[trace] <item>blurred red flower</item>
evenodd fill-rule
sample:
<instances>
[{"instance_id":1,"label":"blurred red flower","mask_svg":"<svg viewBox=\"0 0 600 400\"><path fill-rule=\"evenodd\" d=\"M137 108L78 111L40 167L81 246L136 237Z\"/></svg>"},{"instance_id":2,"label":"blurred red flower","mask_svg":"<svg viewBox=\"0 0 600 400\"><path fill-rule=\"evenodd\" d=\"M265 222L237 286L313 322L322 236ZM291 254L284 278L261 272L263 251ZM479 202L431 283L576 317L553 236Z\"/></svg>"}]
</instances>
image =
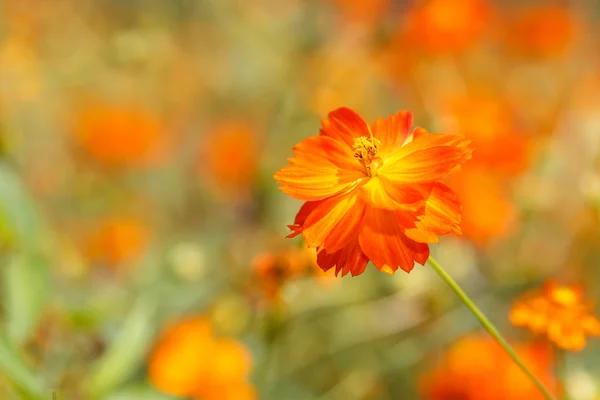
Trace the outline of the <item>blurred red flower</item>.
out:
<instances>
[{"instance_id":1,"label":"blurred red flower","mask_svg":"<svg viewBox=\"0 0 600 400\"><path fill-rule=\"evenodd\" d=\"M443 356L438 365L432 370L424 374L421 378L419 388L424 400L446 400L450 399L471 400L542 400L546 398L527 376L494 340L486 336L470 335L464 337L452 345ZM530 371L548 386L552 383L551 368L551 348L537 344L522 344L514 347L518 354Z\"/></svg>"},{"instance_id":2,"label":"blurred red flower","mask_svg":"<svg viewBox=\"0 0 600 400\"><path fill-rule=\"evenodd\" d=\"M532 332L546 334L550 340L558 346L567 350L576 351L582 350L586 343L585 335L600 336L600 321L590 313L592 308L590 303L583 298L583 288L578 285L561 285L554 281L548 281L541 290L537 290L526 294L515 303L510 313L510 320L516 326L528 327Z\"/></svg>"},{"instance_id":3,"label":"blurred red flower","mask_svg":"<svg viewBox=\"0 0 600 400\"><path fill-rule=\"evenodd\" d=\"M439 181L471 157L469 142L461 135L431 134L420 127L411 131L412 113L400 112L385 119L378 119L371 127L355 112L347 108L340 108L330 113L327 119L323 120L320 135L307 138L293 148L295 157L290 159L290 165L274 174L282 191L297 199L306 201L296 217L290 237L301 234L309 247L318 249L317 262L324 271L335 267L336 273L360 275L370 259L379 270L393 274L399 267L408 273L412 270L415 261L424 264L429 256L428 243L438 243L438 236L452 232L460 235L460 204L454 193Z\"/></svg>"}]
</instances>

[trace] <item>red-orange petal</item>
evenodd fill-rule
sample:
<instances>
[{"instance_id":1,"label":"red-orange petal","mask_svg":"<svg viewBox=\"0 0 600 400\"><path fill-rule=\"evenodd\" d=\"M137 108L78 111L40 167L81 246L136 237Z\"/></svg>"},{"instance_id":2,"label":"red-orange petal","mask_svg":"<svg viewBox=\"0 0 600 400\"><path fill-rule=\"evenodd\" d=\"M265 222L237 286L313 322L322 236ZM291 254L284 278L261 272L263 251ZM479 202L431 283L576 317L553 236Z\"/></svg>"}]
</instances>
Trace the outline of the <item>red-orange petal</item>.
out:
<instances>
[{"instance_id":1,"label":"red-orange petal","mask_svg":"<svg viewBox=\"0 0 600 400\"><path fill-rule=\"evenodd\" d=\"M335 271L336 277L341 271L342 277L349 273L353 276L356 276L364 272L369 261L359 245L357 236L343 248L338 251L329 254L325 249L320 251L317 256L317 262L321 269L325 271L335 267Z\"/></svg>"},{"instance_id":2,"label":"red-orange petal","mask_svg":"<svg viewBox=\"0 0 600 400\"><path fill-rule=\"evenodd\" d=\"M415 261L424 265L429 255L429 249L428 244L418 243L407 237L404 232L405 228L399 223L394 211L386 210L368 208L365 215L365 219L363 227L359 235L359 240L360 246L366 255L378 269L395 271L400 268L409 273L413 268Z\"/></svg>"},{"instance_id":3,"label":"red-orange petal","mask_svg":"<svg viewBox=\"0 0 600 400\"><path fill-rule=\"evenodd\" d=\"M471 150L468 146L469 142L463 135L435 134L434 135L420 136L398 150L391 156L385 160L383 165L378 172L394 183L411 182L429 182L438 181L453 171L459 165L471 159Z\"/></svg>"},{"instance_id":4,"label":"red-orange petal","mask_svg":"<svg viewBox=\"0 0 600 400\"><path fill-rule=\"evenodd\" d=\"M302 233L303 226L308 216L318 205L322 203L322 201L308 201L303 204L300 209L295 218L293 225L288 225L287 227L294 232L288 234L287 238L292 238L297 236Z\"/></svg>"},{"instance_id":5,"label":"red-orange petal","mask_svg":"<svg viewBox=\"0 0 600 400\"><path fill-rule=\"evenodd\" d=\"M364 170L358 161L354 158L351 150L344 143L327 136L313 136L302 141L293 148L296 157L289 159L291 165L280 170L274 176L280 185L280 189L285 193L297 199L311 201L320 200L330 197L359 184L359 180L365 177Z\"/></svg>"},{"instance_id":6,"label":"red-orange petal","mask_svg":"<svg viewBox=\"0 0 600 400\"><path fill-rule=\"evenodd\" d=\"M342 107L330 112L327 119L322 120L322 127L320 131L320 135L330 137L346 144L351 150L354 143L354 139L363 136L370 136L369 129L367 124L358 113L348 108Z\"/></svg>"},{"instance_id":7,"label":"red-orange petal","mask_svg":"<svg viewBox=\"0 0 600 400\"><path fill-rule=\"evenodd\" d=\"M409 138L411 134L410 130L413 122L413 116L411 112L405 111L401 111L393 115L388 116L388 118L381 118L376 120L372 127L373 136L381 141L378 156L383 159L394 153L393 152L403 145Z\"/></svg>"},{"instance_id":8,"label":"red-orange petal","mask_svg":"<svg viewBox=\"0 0 600 400\"><path fill-rule=\"evenodd\" d=\"M356 236L362 223L365 207L364 203L359 197L355 190L346 194L333 197L323 201L308 215L304 224L302 232L305 241L309 247L315 247L319 248L323 246L330 251L335 251L345 246L352 236Z\"/></svg>"},{"instance_id":9,"label":"red-orange petal","mask_svg":"<svg viewBox=\"0 0 600 400\"><path fill-rule=\"evenodd\" d=\"M450 233L461 235L460 223L461 219L461 205L455 193L445 185L439 182L434 184L431 194L426 203L424 216L423 214L416 223L416 227L405 231L408 237L418 242L427 243L438 243L438 236Z\"/></svg>"}]
</instances>

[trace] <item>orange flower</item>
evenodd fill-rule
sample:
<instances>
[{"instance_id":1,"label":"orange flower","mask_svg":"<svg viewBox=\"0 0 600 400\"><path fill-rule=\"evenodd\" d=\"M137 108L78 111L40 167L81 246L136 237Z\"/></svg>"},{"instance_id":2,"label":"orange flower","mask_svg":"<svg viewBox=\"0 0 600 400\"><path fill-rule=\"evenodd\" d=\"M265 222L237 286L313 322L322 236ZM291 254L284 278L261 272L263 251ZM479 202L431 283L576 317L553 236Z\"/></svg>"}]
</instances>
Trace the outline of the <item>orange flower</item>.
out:
<instances>
[{"instance_id":1,"label":"orange flower","mask_svg":"<svg viewBox=\"0 0 600 400\"><path fill-rule=\"evenodd\" d=\"M472 400L541 400L545 398L527 376L495 341L486 336L471 335L463 338L451 346L436 368L423 376L420 382L420 391L424 400L445 400L449 399ZM516 351L530 371L546 384L551 383L551 352L549 348L533 344L515 346Z\"/></svg>"},{"instance_id":2,"label":"orange flower","mask_svg":"<svg viewBox=\"0 0 600 400\"><path fill-rule=\"evenodd\" d=\"M600 321L590 314L592 305L584 300L582 287L578 285L561 285L554 281L548 281L542 289L527 294L515 303L510 313L510 321L516 326L528 327L532 332L546 334L550 340L560 347L572 351L578 351L584 349L586 342L586 335L600 336Z\"/></svg>"},{"instance_id":3,"label":"orange flower","mask_svg":"<svg viewBox=\"0 0 600 400\"><path fill-rule=\"evenodd\" d=\"M508 22L506 30L509 44L518 51L535 55L551 55L560 53L566 49L573 41L577 34L578 28L574 19L569 10L567 5L557 4L541 4L536 6L525 8Z\"/></svg>"},{"instance_id":4,"label":"orange flower","mask_svg":"<svg viewBox=\"0 0 600 400\"><path fill-rule=\"evenodd\" d=\"M317 248L317 263L325 271L335 267L337 273L357 275L364 271L370 259L379 270L392 273L400 268L407 272L412 270L415 261L424 265L429 255L428 243L437 243L439 235L452 232L460 235L460 204L454 193L439 181L471 157L468 140L459 135L431 134L419 127L411 132L412 113L400 112L385 119L378 119L370 128L357 113L347 108L340 108L330 113L328 119L323 120L320 135L307 138L294 147L295 157L289 160L291 165L274 174L282 191L297 199L306 201L297 215L288 238L302 234L309 248Z\"/></svg>"},{"instance_id":5,"label":"orange flower","mask_svg":"<svg viewBox=\"0 0 600 400\"><path fill-rule=\"evenodd\" d=\"M469 165L472 166L476 165L503 175L514 176L524 171L529 164L530 156L530 142L526 135L519 128L516 122L516 117L505 103L485 96L472 97L455 99L448 105L448 116L453 122L457 131L463 134L472 141L472 146L476 151Z\"/></svg>"},{"instance_id":6,"label":"orange flower","mask_svg":"<svg viewBox=\"0 0 600 400\"><path fill-rule=\"evenodd\" d=\"M259 278L259 282L268 298L274 300L278 298L281 287L285 282L304 273L310 265L314 261L310 260L307 253L308 249L300 249L291 247L278 252L265 252L256 256L252 262L253 269Z\"/></svg>"},{"instance_id":7,"label":"orange flower","mask_svg":"<svg viewBox=\"0 0 600 400\"><path fill-rule=\"evenodd\" d=\"M174 396L191 397L195 399L212 400L232 399L249 400L257 398L253 387L246 381L251 367L251 357L246 348L239 342L232 339L220 339L213 336L212 328L207 320L201 317L193 317L179 322L166 330L150 355L148 370L149 378L153 385L160 391Z\"/></svg>"},{"instance_id":8,"label":"orange flower","mask_svg":"<svg viewBox=\"0 0 600 400\"><path fill-rule=\"evenodd\" d=\"M200 157L199 167L203 169L210 187L214 193L220 196L232 197L246 196L250 193L258 173L259 157L259 152L257 144L257 139L253 131L247 124L233 122L214 128L210 133L203 144L204 148Z\"/></svg>"},{"instance_id":9,"label":"orange flower","mask_svg":"<svg viewBox=\"0 0 600 400\"><path fill-rule=\"evenodd\" d=\"M453 176L448 183L463 200L462 229L465 236L479 244L483 244L490 240L510 233L517 224L517 212L510 197L511 178L523 172L529 164L532 147L529 140L518 128L513 115L506 104L486 96L478 96L466 98L455 99L448 105L446 119L449 123L447 129L459 131L472 141L472 145L476 150L469 165L461 170L460 174Z\"/></svg>"},{"instance_id":10,"label":"orange flower","mask_svg":"<svg viewBox=\"0 0 600 400\"><path fill-rule=\"evenodd\" d=\"M423 0L418 2L408 15L404 34L414 46L432 53L461 51L466 49L476 42L482 35L489 24L491 11L489 2L485 0Z\"/></svg>"},{"instance_id":11,"label":"orange flower","mask_svg":"<svg viewBox=\"0 0 600 400\"><path fill-rule=\"evenodd\" d=\"M166 141L162 124L156 117L138 108L124 108L113 105L99 105L87 107L79 116L76 128L76 136L83 149L93 158L106 165L117 167L140 165L146 165L157 161L164 151Z\"/></svg>"},{"instance_id":12,"label":"orange flower","mask_svg":"<svg viewBox=\"0 0 600 400\"><path fill-rule=\"evenodd\" d=\"M389 9L389 0L332 0L340 10L344 17L352 21L359 22L363 22L367 24L373 23L383 17Z\"/></svg>"},{"instance_id":13,"label":"orange flower","mask_svg":"<svg viewBox=\"0 0 600 400\"><path fill-rule=\"evenodd\" d=\"M132 217L112 217L102 222L91 236L87 238L86 250L88 257L94 260L107 263L108 266L114 267L126 263L131 263L136 262L143 253L148 243L150 236L149 228L141 221Z\"/></svg>"},{"instance_id":14,"label":"orange flower","mask_svg":"<svg viewBox=\"0 0 600 400\"><path fill-rule=\"evenodd\" d=\"M463 209L461 227L462 231L465 237L480 245L484 244L494 238L502 237L513 231L517 223L517 211L505 188L505 183L492 174L490 170L480 167L473 168L471 164L447 182L462 200Z\"/></svg>"},{"instance_id":15,"label":"orange flower","mask_svg":"<svg viewBox=\"0 0 600 400\"><path fill-rule=\"evenodd\" d=\"M285 283L304 276L316 275L317 280L321 283L327 285L330 280L330 276L317 267L317 258L314 249L293 247L287 247L281 250L260 253L253 259L252 264L254 270L259 280L259 285L265 293L269 300L278 300L281 288Z\"/></svg>"}]
</instances>

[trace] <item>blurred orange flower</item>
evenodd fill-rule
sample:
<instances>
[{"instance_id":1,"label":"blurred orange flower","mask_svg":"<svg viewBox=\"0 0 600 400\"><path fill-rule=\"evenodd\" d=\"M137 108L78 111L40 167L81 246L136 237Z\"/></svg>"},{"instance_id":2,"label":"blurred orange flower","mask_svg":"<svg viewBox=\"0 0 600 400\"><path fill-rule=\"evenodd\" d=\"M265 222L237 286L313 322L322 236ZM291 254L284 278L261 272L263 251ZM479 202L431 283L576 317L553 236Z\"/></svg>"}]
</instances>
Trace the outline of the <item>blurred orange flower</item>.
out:
<instances>
[{"instance_id":1,"label":"blurred orange flower","mask_svg":"<svg viewBox=\"0 0 600 400\"><path fill-rule=\"evenodd\" d=\"M136 107L123 107L107 104L87 106L78 116L76 123L76 137L83 149L97 161L108 166L119 167L147 165L155 163L161 159L166 148L166 138L164 128L159 118Z\"/></svg>"},{"instance_id":2,"label":"blurred orange flower","mask_svg":"<svg viewBox=\"0 0 600 400\"><path fill-rule=\"evenodd\" d=\"M483 34L490 23L491 15L491 7L488 0L419 0L408 14L406 24L402 33L413 46L431 53L455 52L465 50L475 43Z\"/></svg>"},{"instance_id":3,"label":"blurred orange flower","mask_svg":"<svg viewBox=\"0 0 600 400\"><path fill-rule=\"evenodd\" d=\"M510 312L510 321L516 326L528 327L532 332L546 334L551 341L561 348L573 351L578 351L584 349L586 342L586 335L600 336L600 321L590 314L592 307L590 303L584 300L582 287L578 285L561 285L554 281L548 281L542 289L528 293L516 302Z\"/></svg>"},{"instance_id":4,"label":"blurred orange flower","mask_svg":"<svg viewBox=\"0 0 600 400\"><path fill-rule=\"evenodd\" d=\"M148 371L150 381L161 392L176 396L189 397L201 400L217 400L228 399L251 400L256 398L255 390L247 381L251 366L251 356L247 349L238 341L231 339L214 337L210 323L202 317L192 317L178 322L167 329L156 344L149 358Z\"/></svg>"},{"instance_id":5,"label":"blurred orange flower","mask_svg":"<svg viewBox=\"0 0 600 400\"><path fill-rule=\"evenodd\" d=\"M301 248L290 246L278 251L264 252L259 254L253 259L252 264L254 270L259 280L259 284L269 300L278 300L281 288L287 282L300 277L316 273L318 278L325 283L327 276L317 266L317 259L315 251L306 247Z\"/></svg>"},{"instance_id":6,"label":"blurred orange flower","mask_svg":"<svg viewBox=\"0 0 600 400\"><path fill-rule=\"evenodd\" d=\"M508 194L502 179L498 179L490 171L480 167L473 168L469 165L447 182L461 199L463 207L461 226L464 236L476 243L482 245L492 239L501 237L513 231L517 223L517 211Z\"/></svg>"},{"instance_id":7,"label":"blurred orange flower","mask_svg":"<svg viewBox=\"0 0 600 400\"><path fill-rule=\"evenodd\" d=\"M507 22L506 33L508 44L517 51L534 55L549 55L558 54L567 49L574 40L578 32L579 27L567 5L550 2L524 8Z\"/></svg>"},{"instance_id":8,"label":"blurred orange flower","mask_svg":"<svg viewBox=\"0 0 600 400\"><path fill-rule=\"evenodd\" d=\"M330 113L327 120L323 120L320 135L307 138L294 147L295 157L289 160L291 165L274 174L282 191L297 199L306 201L297 215L288 238L301 234L309 248L317 248L317 262L324 271L335 267L336 273L360 275L370 259L379 270L392 273L400 268L407 272L412 270L415 261L424 264L429 256L428 243L438 243L438 236L452 232L460 235L460 204L453 192L439 181L471 157L470 142L460 135L430 134L420 127L411 131L412 114L404 111L376 121L371 128L356 112L346 108L340 108Z\"/></svg>"},{"instance_id":9,"label":"blurred orange flower","mask_svg":"<svg viewBox=\"0 0 600 400\"><path fill-rule=\"evenodd\" d=\"M378 21L380 18L384 16L389 9L389 0L332 0L345 18L354 22L362 22L368 24Z\"/></svg>"},{"instance_id":10,"label":"blurred orange flower","mask_svg":"<svg viewBox=\"0 0 600 400\"><path fill-rule=\"evenodd\" d=\"M532 147L529 139L518 130L514 116L503 102L486 97L479 96L455 99L448 105L447 112L448 129L459 132L472 140L472 146L475 150L471 162L447 182L459 196L463 204L463 216L461 225L464 235L478 244L483 244L494 238L498 238L511 232L517 224L517 211L510 197L511 178L524 172L529 165Z\"/></svg>"},{"instance_id":11,"label":"blurred orange flower","mask_svg":"<svg viewBox=\"0 0 600 400\"><path fill-rule=\"evenodd\" d=\"M127 216L116 216L103 221L94 229L94 233L87 238L86 243L86 253L89 258L95 261L99 261L105 263L111 267L116 267L124 264L136 262L142 255L149 242L150 236L150 231L148 226L141 220Z\"/></svg>"},{"instance_id":12,"label":"blurred orange flower","mask_svg":"<svg viewBox=\"0 0 600 400\"><path fill-rule=\"evenodd\" d=\"M219 196L232 197L243 197L249 195L253 187L258 173L259 159L259 152L256 134L247 123L232 122L214 128L209 132L203 145L198 165L204 172L207 182L214 193Z\"/></svg>"},{"instance_id":13,"label":"blurred orange flower","mask_svg":"<svg viewBox=\"0 0 600 400\"><path fill-rule=\"evenodd\" d=\"M476 149L469 167L481 166L494 172L509 176L514 176L523 172L529 165L531 149L530 141L524 133L520 131L517 125L515 116L504 102L485 96L472 96L474 97L458 98L450 102L448 106L448 117L452 122L456 131L468 137L473 142L472 147Z\"/></svg>"},{"instance_id":14,"label":"blurred orange flower","mask_svg":"<svg viewBox=\"0 0 600 400\"><path fill-rule=\"evenodd\" d=\"M546 399L540 391L497 343L487 336L470 335L464 337L452 345L445 354L436 368L422 376L420 383L420 391L424 400L446 400L450 399L471 400L527 400ZM553 381L550 371L552 362L550 349L536 344L527 344L514 347L518 354L530 371L548 386Z\"/></svg>"}]
</instances>

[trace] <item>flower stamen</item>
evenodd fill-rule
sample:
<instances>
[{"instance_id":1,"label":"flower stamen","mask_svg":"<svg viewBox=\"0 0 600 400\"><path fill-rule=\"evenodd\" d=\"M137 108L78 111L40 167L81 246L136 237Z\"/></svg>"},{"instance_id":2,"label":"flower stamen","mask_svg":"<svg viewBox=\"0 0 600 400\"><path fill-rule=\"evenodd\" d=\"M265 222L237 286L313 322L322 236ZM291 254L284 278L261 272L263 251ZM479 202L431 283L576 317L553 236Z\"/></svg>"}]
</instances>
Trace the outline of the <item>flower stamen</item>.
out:
<instances>
[{"instance_id":1,"label":"flower stamen","mask_svg":"<svg viewBox=\"0 0 600 400\"><path fill-rule=\"evenodd\" d=\"M376 157L381 142L377 139L373 137L369 138L365 136L363 136L354 139L353 149L354 151L353 155L363 166L368 176L371 177L375 175L376 171L382 164L382 160L378 157Z\"/></svg>"}]
</instances>

